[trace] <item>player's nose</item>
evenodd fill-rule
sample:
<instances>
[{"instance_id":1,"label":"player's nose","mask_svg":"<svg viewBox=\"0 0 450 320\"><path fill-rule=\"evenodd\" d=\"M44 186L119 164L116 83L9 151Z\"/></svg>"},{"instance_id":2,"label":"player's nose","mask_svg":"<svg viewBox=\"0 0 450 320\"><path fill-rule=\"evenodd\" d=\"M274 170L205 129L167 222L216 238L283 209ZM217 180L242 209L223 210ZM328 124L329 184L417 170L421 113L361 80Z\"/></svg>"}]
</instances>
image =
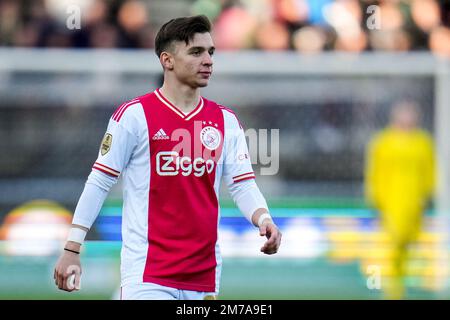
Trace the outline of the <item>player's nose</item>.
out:
<instances>
[{"instance_id":1,"label":"player's nose","mask_svg":"<svg viewBox=\"0 0 450 320\"><path fill-rule=\"evenodd\" d=\"M208 66L212 66L213 64L212 56L208 53L207 52L204 56L202 63L203 65Z\"/></svg>"}]
</instances>

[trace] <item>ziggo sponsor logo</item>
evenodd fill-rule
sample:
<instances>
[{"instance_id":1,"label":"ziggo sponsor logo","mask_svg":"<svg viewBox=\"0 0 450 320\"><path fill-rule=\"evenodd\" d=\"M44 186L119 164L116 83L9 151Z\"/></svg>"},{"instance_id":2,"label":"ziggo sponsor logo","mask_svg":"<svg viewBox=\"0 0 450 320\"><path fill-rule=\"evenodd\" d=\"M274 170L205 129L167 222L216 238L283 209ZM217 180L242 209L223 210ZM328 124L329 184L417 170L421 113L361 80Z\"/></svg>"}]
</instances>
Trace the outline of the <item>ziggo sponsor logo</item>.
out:
<instances>
[{"instance_id":1,"label":"ziggo sponsor logo","mask_svg":"<svg viewBox=\"0 0 450 320\"><path fill-rule=\"evenodd\" d=\"M193 160L187 156L180 157L177 151L162 151L156 154L156 166L157 174L161 176L175 176L180 173L184 176L188 176L193 173L194 175L198 177L202 176L206 173L210 174L214 169L215 163L212 159L205 160L202 158L198 157Z\"/></svg>"}]
</instances>

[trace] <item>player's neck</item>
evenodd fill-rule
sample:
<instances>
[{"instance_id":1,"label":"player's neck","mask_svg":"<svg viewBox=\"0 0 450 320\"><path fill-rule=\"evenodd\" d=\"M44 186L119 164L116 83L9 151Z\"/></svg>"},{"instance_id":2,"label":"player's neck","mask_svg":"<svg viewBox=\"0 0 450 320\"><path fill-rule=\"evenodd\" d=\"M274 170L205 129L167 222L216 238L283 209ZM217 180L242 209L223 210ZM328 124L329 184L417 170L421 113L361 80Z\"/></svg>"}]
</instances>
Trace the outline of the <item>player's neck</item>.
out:
<instances>
[{"instance_id":1,"label":"player's neck","mask_svg":"<svg viewBox=\"0 0 450 320\"><path fill-rule=\"evenodd\" d=\"M194 89L186 86L170 86L165 82L160 89L160 91L164 97L170 101L174 105L182 111L187 113L195 109L199 102L200 96L200 92L199 88Z\"/></svg>"}]
</instances>

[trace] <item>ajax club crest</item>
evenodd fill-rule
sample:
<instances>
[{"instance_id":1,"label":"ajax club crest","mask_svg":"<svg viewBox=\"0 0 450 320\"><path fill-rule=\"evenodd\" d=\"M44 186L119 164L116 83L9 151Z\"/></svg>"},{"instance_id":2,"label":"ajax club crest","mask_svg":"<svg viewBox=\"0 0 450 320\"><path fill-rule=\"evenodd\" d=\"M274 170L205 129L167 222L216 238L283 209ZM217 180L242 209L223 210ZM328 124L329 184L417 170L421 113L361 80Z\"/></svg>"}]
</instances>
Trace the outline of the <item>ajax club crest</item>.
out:
<instances>
[{"instance_id":1,"label":"ajax club crest","mask_svg":"<svg viewBox=\"0 0 450 320\"><path fill-rule=\"evenodd\" d=\"M218 148L220 144L221 140L221 134L219 130L211 126L207 126L202 129L200 133L200 136L202 143L205 147L206 148L210 150L214 150Z\"/></svg>"}]
</instances>

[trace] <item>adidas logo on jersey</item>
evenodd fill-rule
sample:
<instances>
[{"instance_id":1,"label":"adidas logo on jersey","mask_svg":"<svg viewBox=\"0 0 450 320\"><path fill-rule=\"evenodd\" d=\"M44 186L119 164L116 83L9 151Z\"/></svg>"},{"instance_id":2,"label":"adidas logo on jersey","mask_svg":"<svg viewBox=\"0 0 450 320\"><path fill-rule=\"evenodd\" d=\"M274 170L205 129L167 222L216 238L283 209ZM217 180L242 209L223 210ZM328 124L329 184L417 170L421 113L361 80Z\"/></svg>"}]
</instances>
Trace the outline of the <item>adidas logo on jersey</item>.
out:
<instances>
[{"instance_id":1,"label":"adidas logo on jersey","mask_svg":"<svg viewBox=\"0 0 450 320\"><path fill-rule=\"evenodd\" d=\"M152 140L166 140L171 138L166 134L162 128L152 137Z\"/></svg>"}]
</instances>

